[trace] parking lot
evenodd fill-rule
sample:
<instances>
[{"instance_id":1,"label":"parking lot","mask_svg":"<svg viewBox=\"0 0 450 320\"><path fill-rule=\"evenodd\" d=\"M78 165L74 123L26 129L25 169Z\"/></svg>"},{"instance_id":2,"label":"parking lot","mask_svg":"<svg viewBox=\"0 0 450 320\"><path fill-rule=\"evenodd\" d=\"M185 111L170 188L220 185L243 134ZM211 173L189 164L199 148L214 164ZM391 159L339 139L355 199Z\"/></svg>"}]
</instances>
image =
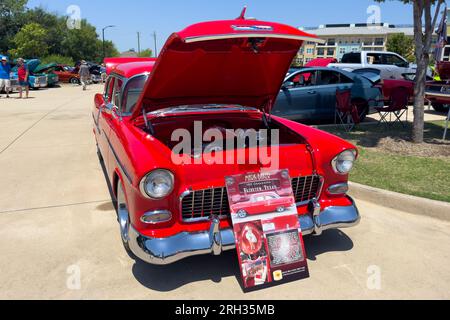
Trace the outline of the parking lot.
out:
<instances>
[{"instance_id":1,"label":"parking lot","mask_svg":"<svg viewBox=\"0 0 450 320\"><path fill-rule=\"evenodd\" d=\"M239 271L235 252L229 252L219 257L210 256L196 257L165 267L151 266L130 258L122 247L115 213L101 167L98 161L92 131L90 112L94 93L101 91L101 85L93 85L84 93L79 86L68 86L31 92L31 100L0 99L0 254L0 299L276 299L389 299L450 298L450 223L385 208L371 202L357 201L362 217L361 225L351 229L327 231L322 237L308 237L306 243L311 277L305 280L248 294L243 293L238 281ZM73 277L79 273L81 281L78 286L73 286Z\"/></svg>"}]
</instances>

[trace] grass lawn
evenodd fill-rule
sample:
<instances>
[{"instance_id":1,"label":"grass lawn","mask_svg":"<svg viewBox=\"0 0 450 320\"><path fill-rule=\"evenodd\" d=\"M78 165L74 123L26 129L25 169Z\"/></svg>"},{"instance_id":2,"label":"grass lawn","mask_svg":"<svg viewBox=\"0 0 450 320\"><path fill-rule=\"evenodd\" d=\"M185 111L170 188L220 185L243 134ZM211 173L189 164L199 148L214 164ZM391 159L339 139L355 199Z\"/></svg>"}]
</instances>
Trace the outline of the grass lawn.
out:
<instances>
[{"instance_id":1,"label":"grass lawn","mask_svg":"<svg viewBox=\"0 0 450 320\"><path fill-rule=\"evenodd\" d=\"M388 130L384 126L370 125L360 126L350 133L346 133L341 128L320 128L341 137L357 145L361 153L349 180L374 187L431 199L450 202L450 141L445 142L441 140L445 121L426 122L425 133L425 143L421 145L412 144L409 139L410 127L403 129L399 124Z\"/></svg>"}]
</instances>

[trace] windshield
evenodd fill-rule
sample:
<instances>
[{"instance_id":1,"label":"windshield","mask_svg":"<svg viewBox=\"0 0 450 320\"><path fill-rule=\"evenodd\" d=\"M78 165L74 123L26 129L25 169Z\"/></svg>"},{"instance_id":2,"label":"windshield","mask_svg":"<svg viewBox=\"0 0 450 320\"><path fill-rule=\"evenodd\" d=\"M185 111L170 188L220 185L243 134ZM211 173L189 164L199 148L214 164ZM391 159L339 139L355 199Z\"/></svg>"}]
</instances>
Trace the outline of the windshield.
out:
<instances>
[{"instance_id":1,"label":"windshield","mask_svg":"<svg viewBox=\"0 0 450 320\"><path fill-rule=\"evenodd\" d=\"M148 75L141 75L136 77L129 80L126 85L123 96L123 106L122 112L126 114L132 113L139 98L142 92L148 77Z\"/></svg>"}]
</instances>

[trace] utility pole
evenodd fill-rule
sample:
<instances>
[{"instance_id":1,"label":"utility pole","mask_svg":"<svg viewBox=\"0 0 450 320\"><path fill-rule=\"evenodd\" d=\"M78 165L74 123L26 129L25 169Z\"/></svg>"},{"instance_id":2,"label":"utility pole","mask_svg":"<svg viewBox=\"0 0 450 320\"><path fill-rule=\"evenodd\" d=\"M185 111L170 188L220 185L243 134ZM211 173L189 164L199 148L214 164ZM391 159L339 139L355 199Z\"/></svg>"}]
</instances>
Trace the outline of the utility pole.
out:
<instances>
[{"instance_id":1,"label":"utility pole","mask_svg":"<svg viewBox=\"0 0 450 320\"><path fill-rule=\"evenodd\" d=\"M137 32L138 46L138 53L140 56L141 51L140 42L140 32Z\"/></svg>"},{"instance_id":2,"label":"utility pole","mask_svg":"<svg viewBox=\"0 0 450 320\"><path fill-rule=\"evenodd\" d=\"M156 31L153 32L154 44L154 55L156 59L158 55L157 48L157 44Z\"/></svg>"}]
</instances>

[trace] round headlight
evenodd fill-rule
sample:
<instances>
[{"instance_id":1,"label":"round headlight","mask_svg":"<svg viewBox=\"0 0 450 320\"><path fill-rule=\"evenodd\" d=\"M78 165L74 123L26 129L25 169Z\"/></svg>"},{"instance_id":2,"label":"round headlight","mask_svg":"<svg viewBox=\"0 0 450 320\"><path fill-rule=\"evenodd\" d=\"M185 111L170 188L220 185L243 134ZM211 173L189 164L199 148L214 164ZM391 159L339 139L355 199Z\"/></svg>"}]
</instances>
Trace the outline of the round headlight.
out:
<instances>
[{"instance_id":1,"label":"round headlight","mask_svg":"<svg viewBox=\"0 0 450 320\"><path fill-rule=\"evenodd\" d=\"M170 194L173 190L174 184L174 176L170 171L162 169L158 169L151 172L145 177L141 180L140 187L141 193L146 197L154 199L158 199L163 198Z\"/></svg>"},{"instance_id":2,"label":"round headlight","mask_svg":"<svg viewBox=\"0 0 450 320\"><path fill-rule=\"evenodd\" d=\"M338 155L337 157L333 159L332 164L332 166L335 172L339 174L347 174L352 170L354 162L356 159L356 151L354 150L346 150Z\"/></svg>"}]
</instances>

